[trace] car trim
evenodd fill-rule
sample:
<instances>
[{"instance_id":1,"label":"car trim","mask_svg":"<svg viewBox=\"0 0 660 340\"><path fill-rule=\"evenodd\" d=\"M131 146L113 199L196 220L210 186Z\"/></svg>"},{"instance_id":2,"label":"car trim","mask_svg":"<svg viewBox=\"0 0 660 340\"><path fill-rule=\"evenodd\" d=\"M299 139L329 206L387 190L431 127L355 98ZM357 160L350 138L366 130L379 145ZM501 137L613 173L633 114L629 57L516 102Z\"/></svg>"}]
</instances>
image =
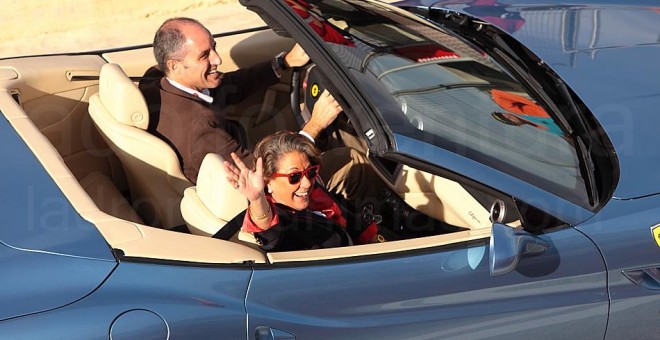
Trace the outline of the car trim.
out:
<instances>
[{"instance_id":1,"label":"car trim","mask_svg":"<svg viewBox=\"0 0 660 340\"><path fill-rule=\"evenodd\" d=\"M274 264L283 263L330 260L379 255L383 255L396 252L398 254L405 251L422 251L432 248L448 246L459 243L478 240L486 240L490 235L490 228L461 231L439 235L420 238L409 239L392 242L379 243L337 248L306 250L301 250L286 252L267 253L268 261Z\"/></svg>"}]
</instances>

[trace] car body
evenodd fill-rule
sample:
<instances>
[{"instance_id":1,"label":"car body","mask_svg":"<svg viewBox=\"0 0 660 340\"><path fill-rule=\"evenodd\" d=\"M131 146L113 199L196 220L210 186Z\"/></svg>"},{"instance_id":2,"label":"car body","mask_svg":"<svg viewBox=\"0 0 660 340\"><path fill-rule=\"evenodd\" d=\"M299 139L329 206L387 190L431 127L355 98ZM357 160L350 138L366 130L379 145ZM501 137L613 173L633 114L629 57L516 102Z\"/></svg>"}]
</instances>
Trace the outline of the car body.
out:
<instances>
[{"instance_id":1,"label":"car body","mask_svg":"<svg viewBox=\"0 0 660 340\"><path fill-rule=\"evenodd\" d=\"M117 63L134 80L155 63L149 45L105 51L0 59L0 147L3 151L0 244L3 272L0 314L0 335L4 338L224 338L228 339L449 338L652 338L660 334L657 317L660 300L660 183L656 108L660 107L660 77L657 8L623 2L567 4L532 1L481 4L481 17L454 3L403 2L397 7L376 1L338 0L298 2L311 16L290 8L291 1L240 0L269 25L216 36L224 72L268 59L298 41L316 65L319 84L328 88L346 111L336 129L356 138L392 194L406 204L382 223L401 239L375 244L268 254L242 243L154 227L126 198L131 187L123 167L92 123L86 107L99 88L99 73L104 64ZM224 111L244 125L252 142L275 130L299 128L290 108L289 91L302 91L285 76L281 83ZM495 12L525 23L509 24L482 14Z\"/></svg>"}]
</instances>

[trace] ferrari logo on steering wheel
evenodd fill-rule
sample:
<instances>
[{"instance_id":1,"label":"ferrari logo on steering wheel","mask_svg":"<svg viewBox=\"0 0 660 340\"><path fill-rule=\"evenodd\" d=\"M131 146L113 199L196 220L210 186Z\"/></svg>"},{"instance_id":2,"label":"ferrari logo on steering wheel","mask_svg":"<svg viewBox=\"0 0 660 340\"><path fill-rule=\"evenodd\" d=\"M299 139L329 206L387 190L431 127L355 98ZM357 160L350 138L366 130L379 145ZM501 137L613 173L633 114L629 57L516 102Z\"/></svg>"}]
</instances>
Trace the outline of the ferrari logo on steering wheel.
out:
<instances>
[{"instance_id":1,"label":"ferrari logo on steering wheel","mask_svg":"<svg viewBox=\"0 0 660 340\"><path fill-rule=\"evenodd\" d=\"M318 84L314 84L311 89L311 94L313 98L316 98L319 94L320 91L319 88Z\"/></svg>"}]
</instances>

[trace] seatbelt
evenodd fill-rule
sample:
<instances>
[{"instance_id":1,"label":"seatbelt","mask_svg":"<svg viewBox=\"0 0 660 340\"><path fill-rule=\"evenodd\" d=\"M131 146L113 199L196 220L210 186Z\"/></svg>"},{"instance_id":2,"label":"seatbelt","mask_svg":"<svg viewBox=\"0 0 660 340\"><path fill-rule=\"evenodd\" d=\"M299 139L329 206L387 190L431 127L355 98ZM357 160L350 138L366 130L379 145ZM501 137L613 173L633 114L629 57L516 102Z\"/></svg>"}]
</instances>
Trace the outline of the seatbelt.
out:
<instances>
[{"instance_id":1,"label":"seatbelt","mask_svg":"<svg viewBox=\"0 0 660 340\"><path fill-rule=\"evenodd\" d=\"M213 238L225 240L229 240L241 229L243 221L244 220L246 211L243 211L228 222L215 234L214 233Z\"/></svg>"}]
</instances>

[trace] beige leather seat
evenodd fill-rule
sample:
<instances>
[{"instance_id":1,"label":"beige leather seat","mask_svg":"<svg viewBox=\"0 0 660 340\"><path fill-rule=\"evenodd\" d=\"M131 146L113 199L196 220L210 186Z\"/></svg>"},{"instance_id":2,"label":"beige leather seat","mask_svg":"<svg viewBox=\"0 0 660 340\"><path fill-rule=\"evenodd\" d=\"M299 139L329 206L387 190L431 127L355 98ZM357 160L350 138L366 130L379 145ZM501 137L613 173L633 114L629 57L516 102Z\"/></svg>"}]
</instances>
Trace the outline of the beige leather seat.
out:
<instances>
[{"instance_id":1,"label":"beige leather seat","mask_svg":"<svg viewBox=\"0 0 660 340\"><path fill-rule=\"evenodd\" d=\"M190 231L194 234L206 236L213 236L228 222L249 207L246 198L226 180L226 173L224 169L222 156L209 152L205 157L200 167L196 187L186 188L181 204L181 212ZM251 233L240 232L231 240L256 246L256 241Z\"/></svg>"},{"instance_id":2,"label":"beige leather seat","mask_svg":"<svg viewBox=\"0 0 660 340\"><path fill-rule=\"evenodd\" d=\"M100 210L110 215L129 221L140 224L145 224L137 214L133 208L117 188L110 178L100 172L92 172L80 180L79 183L91 198Z\"/></svg>"},{"instance_id":3,"label":"beige leather seat","mask_svg":"<svg viewBox=\"0 0 660 340\"><path fill-rule=\"evenodd\" d=\"M182 173L176 153L165 142L146 131L149 123L149 116L146 103L141 92L117 64L106 64L101 67L98 93L90 97L89 112L94 123L104 139L120 160L128 180L132 205L146 224L168 229L185 223L180 212L179 205L185 189L193 185Z\"/></svg>"}]
</instances>

